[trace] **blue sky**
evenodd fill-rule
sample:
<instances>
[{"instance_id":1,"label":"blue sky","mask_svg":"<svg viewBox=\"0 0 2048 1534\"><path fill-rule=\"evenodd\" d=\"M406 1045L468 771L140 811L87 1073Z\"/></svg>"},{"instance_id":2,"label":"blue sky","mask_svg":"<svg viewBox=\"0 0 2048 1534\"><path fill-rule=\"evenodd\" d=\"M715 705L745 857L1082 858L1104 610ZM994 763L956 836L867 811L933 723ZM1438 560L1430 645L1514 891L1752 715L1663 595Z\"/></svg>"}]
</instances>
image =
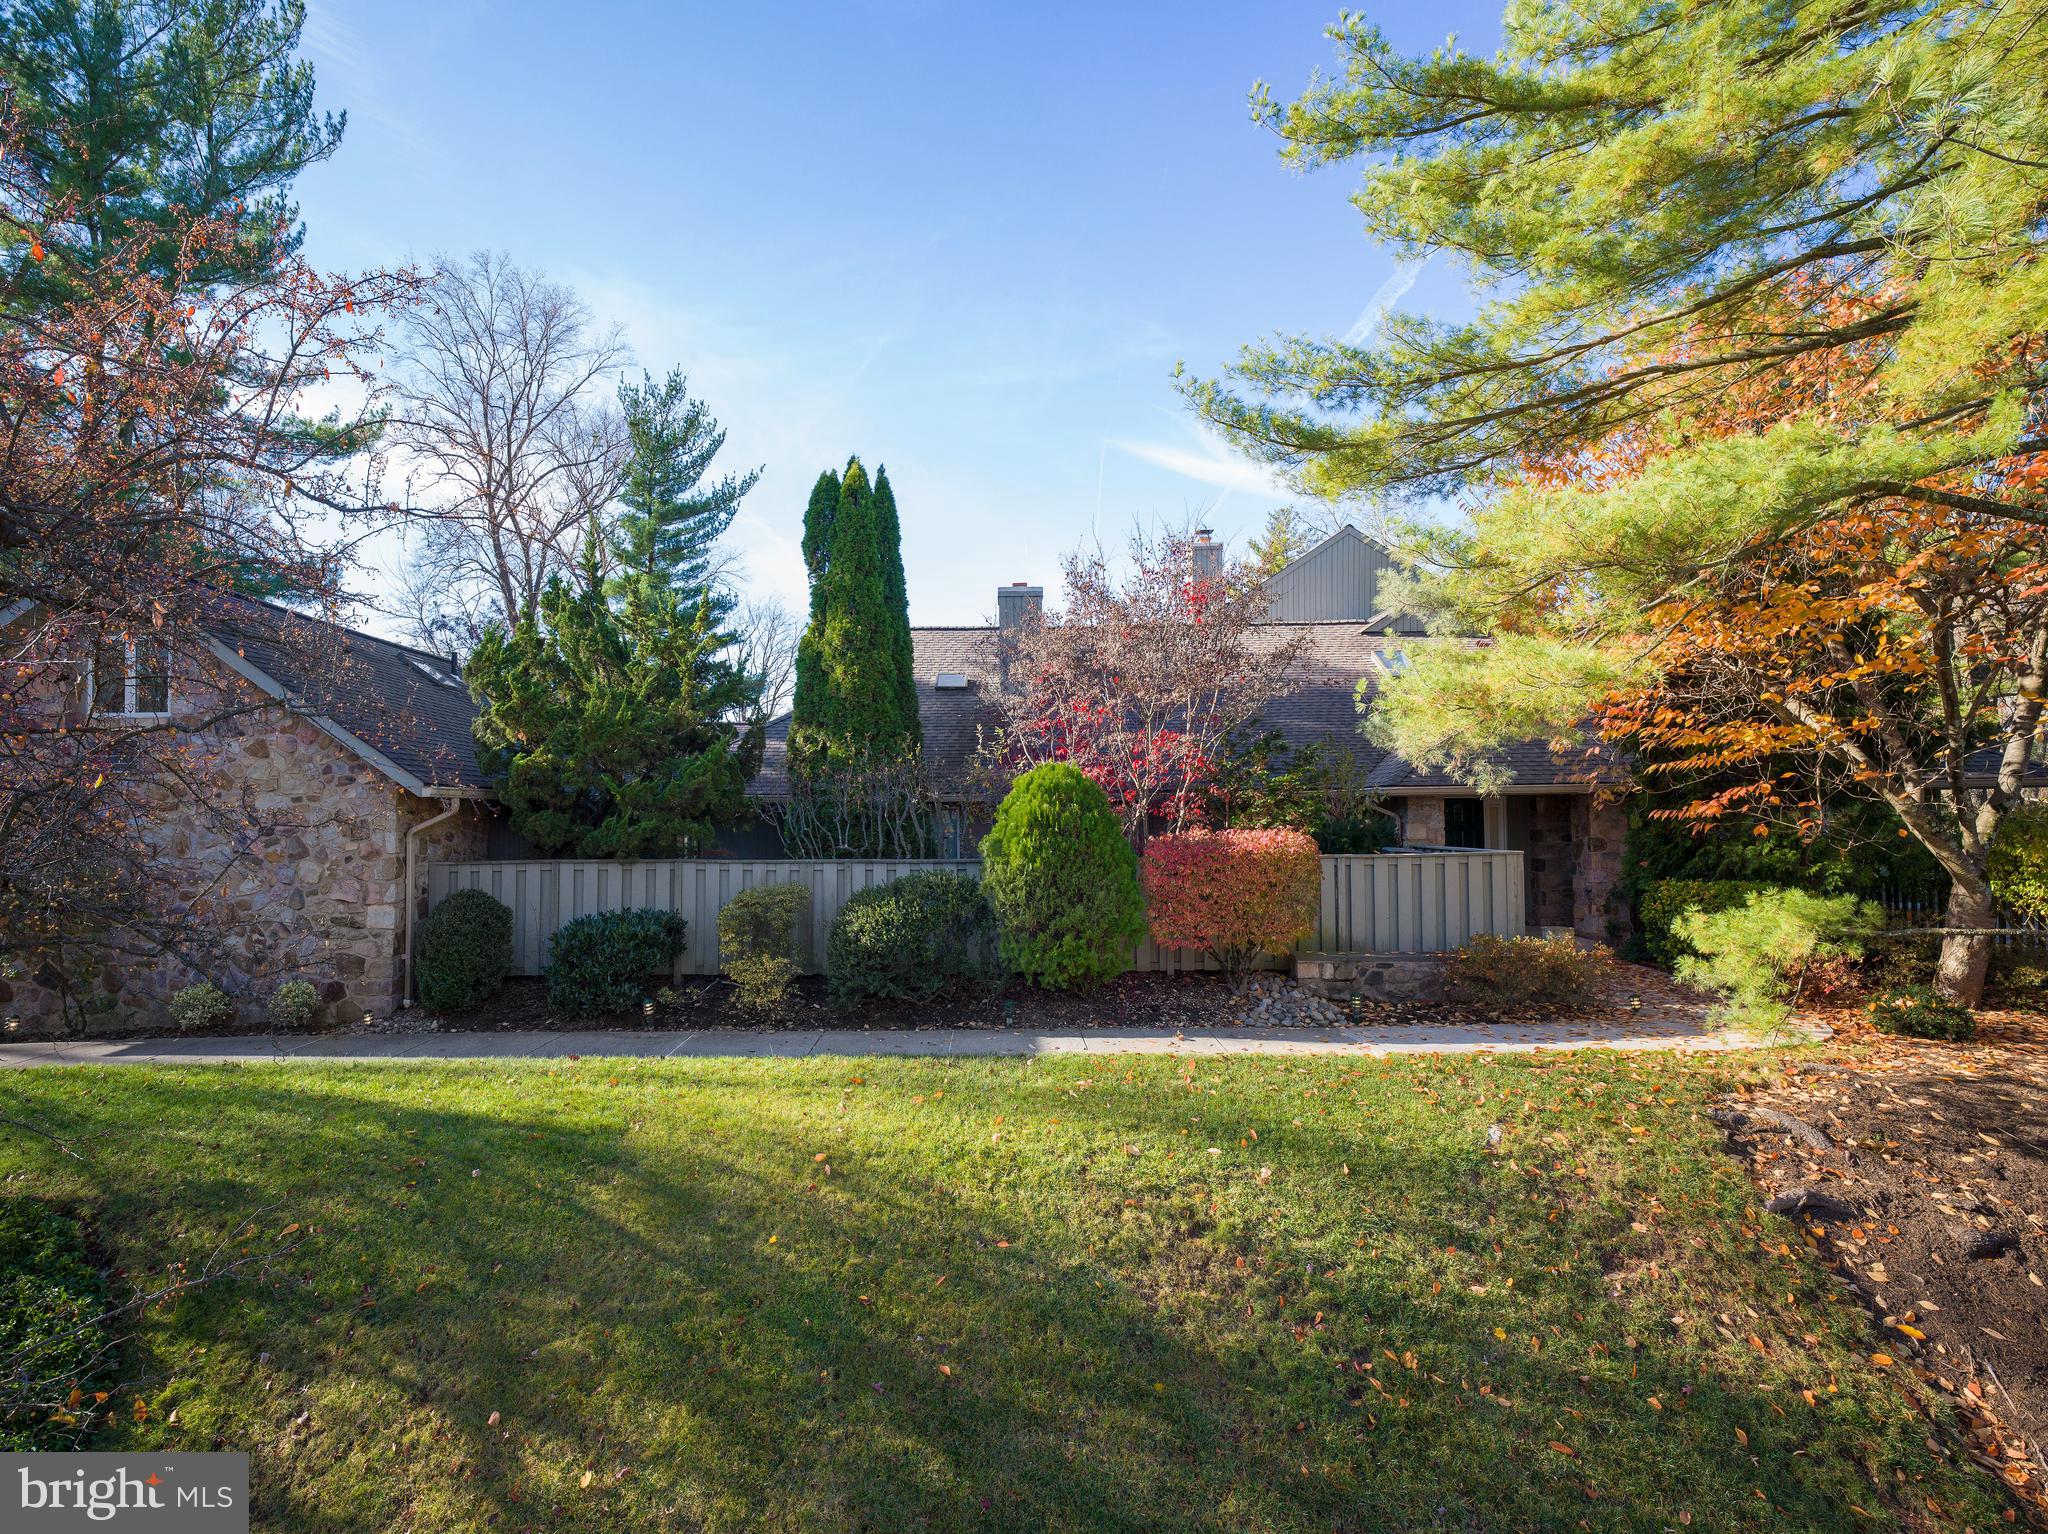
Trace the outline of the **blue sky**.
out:
<instances>
[{"instance_id":1,"label":"blue sky","mask_svg":"<svg viewBox=\"0 0 2048 1534\"><path fill-rule=\"evenodd\" d=\"M314 0L306 37L324 108L350 113L342 149L298 186L314 261L344 269L493 247L575 286L600 317L623 324L641 363L658 373L680 364L729 429L728 459L766 469L733 534L753 589L803 606L797 543L805 494L819 471L853 453L888 467L901 507L913 621L973 623L991 615L998 583L1055 580L1059 555L1092 535L1117 544L1134 521L1176 521L1206 507L1218 532L1241 542L1286 495L1198 431L1170 387L1174 362L1211 371L1246 341L1275 330L1345 334L1397 270L1361 233L1343 170L1305 178L1283 168L1244 104L1256 77L1286 97L1335 56L1323 33L1335 0L1173 5L996 5L880 0L828 5L488 4L473 0ZM1492 46L1498 7L1463 4L1372 10L1399 45L1423 50L1454 29L1470 47ZM1460 274L1436 262L1416 274L1406 307L1463 307Z\"/></svg>"}]
</instances>

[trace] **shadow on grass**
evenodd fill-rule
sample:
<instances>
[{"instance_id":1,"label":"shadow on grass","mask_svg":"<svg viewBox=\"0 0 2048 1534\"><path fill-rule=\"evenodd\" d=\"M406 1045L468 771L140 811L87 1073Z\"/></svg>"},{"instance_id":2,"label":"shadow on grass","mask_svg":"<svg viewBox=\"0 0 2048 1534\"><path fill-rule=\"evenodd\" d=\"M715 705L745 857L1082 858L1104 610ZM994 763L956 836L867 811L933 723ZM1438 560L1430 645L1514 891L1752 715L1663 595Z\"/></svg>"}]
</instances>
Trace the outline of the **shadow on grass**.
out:
<instances>
[{"instance_id":1,"label":"shadow on grass","mask_svg":"<svg viewBox=\"0 0 2048 1534\"><path fill-rule=\"evenodd\" d=\"M1060 1093L1066 1077L994 1087L932 1061L900 1068L956 1104L848 1101L847 1061L774 1077L757 1068L629 1071L621 1061L551 1072L477 1064L428 1071L115 1073L44 1111L83 1129L105 1094L170 1142L99 1160L93 1174L116 1240L162 1258L172 1229L213 1230L268 1205L320 1231L270 1282L195 1295L149 1328L185 1432L150 1423L155 1442L254 1449L258 1524L276 1528L1363 1529L1398 1527L1659 1527L1682 1508L1724 1525L1851 1527L1871 1469L1914 1448L1914 1420L1893 1399L1852 1390L1825 1412L1789 1409L1829 1363L1695 1344L1658 1318L1671 1302L1766 1305L1787 1274L1734 1249L1663 1256L1710 1271L1615 1299L1602 1262L1634 1248L1627 1197L1507 1175L1465 1120L1396 1099L1377 1117L1270 1131L1256 1155L1281 1169L1278 1189L1257 1181L1255 1161L1196 1144L1239 1109L1172 1091L1163 1061L1136 1087ZM1271 1124L1279 1097L1244 1112Z\"/></svg>"}]
</instances>

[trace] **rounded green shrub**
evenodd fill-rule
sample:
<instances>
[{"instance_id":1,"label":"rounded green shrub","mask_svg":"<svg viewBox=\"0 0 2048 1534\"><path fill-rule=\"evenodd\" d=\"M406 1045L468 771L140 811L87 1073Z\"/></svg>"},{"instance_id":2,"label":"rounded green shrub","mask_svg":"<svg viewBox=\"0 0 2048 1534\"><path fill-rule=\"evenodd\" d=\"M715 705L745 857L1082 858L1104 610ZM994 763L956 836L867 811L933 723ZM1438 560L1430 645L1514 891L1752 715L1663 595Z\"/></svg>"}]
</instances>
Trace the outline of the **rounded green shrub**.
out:
<instances>
[{"instance_id":1,"label":"rounded green shrub","mask_svg":"<svg viewBox=\"0 0 2048 1534\"><path fill-rule=\"evenodd\" d=\"M1658 880L1645 887L1636 908L1642 928L1641 952L1648 961L1666 969L1674 967L1679 959L1693 952L1678 930L1683 919L1694 912L1714 913L1742 905L1750 895L1779 887L1751 880L1677 878Z\"/></svg>"},{"instance_id":2,"label":"rounded green shrub","mask_svg":"<svg viewBox=\"0 0 2048 1534\"><path fill-rule=\"evenodd\" d=\"M234 1009L232 1001L221 989L210 982L200 981L181 988L170 995L167 1007L173 1020L182 1031L223 1026L233 1017Z\"/></svg>"},{"instance_id":3,"label":"rounded green shrub","mask_svg":"<svg viewBox=\"0 0 2048 1534\"><path fill-rule=\"evenodd\" d=\"M481 890L462 890L449 895L422 920L414 937L418 1000L433 1012L457 1013L477 1009L492 999L502 987L511 968L514 921L512 910Z\"/></svg>"},{"instance_id":4,"label":"rounded green shrub","mask_svg":"<svg viewBox=\"0 0 2048 1534\"><path fill-rule=\"evenodd\" d=\"M266 1019L274 1029L283 1030L303 1029L313 1021L320 1004L319 990L305 980L292 980L280 985L266 1004Z\"/></svg>"},{"instance_id":5,"label":"rounded green shrub","mask_svg":"<svg viewBox=\"0 0 2048 1534\"><path fill-rule=\"evenodd\" d=\"M649 992L648 982L657 975L667 976L681 950L685 932L685 920L673 912L650 909L633 909L584 915L565 924L554 934L546 977L548 1002L553 1009L572 1016L594 1016L637 1008Z\"/></svg>"},{"instance_id":6,"label":"rounded green shrub","mask_svg":"<svg viewBox=\"0 0 2048 1534\"><path fill-rule=\"evenodd\" d=\"M800 964L805 924L812 905L809 885L791 883L759 886L739 892L719 911L717 920L721 969L736 985L740 1006L753 1011L768 1010L786 1001Z\"/></svg>"},{"instance_id":7,"label":"rounded green shrub","mask_svg":"<svg viewBox=\"0 0 2048 1534\"><path fill-rule=\"evenodd\" d=\"M828 943L828 977L833 996L844 1003L876 999L926 1001L959 990L990 992L1000 987L1004 978L995 913L979 879L964 873L934 870L914 873L856 893L846 902L833 926Z\"/></svg>"},{"instance_id":8,"label":"rounded green shrub","mask_svg":"<svg viewBox=\"0 0 2048 1534\"><path fill-rule=\"evenodd\" d=\"M1018 776L997 811L992 829L981 843L985 889L1000 924L1002 957L1021 976L1045 987L1088 990L1128 970L1137 943L1146 935L1145 912L1135 856L1102 789L1069 763L1050 763Z\"/></svg>"},{"instance_id":9,"label":"rounded green shrub","mask_svg":"<svg viewBox=\"0 0 2048 1534\"><path fill-rule=\"evenodd\" d=\"M1874 1026L1886 1033L1917 1038L1960 1041L1970 1039L1974 1035L1975 1019L1968 1009L1939 995L1929 986L1908 986L1889 992L1870 1003L1869 1016Z\"/></svg>"}]
</instances>

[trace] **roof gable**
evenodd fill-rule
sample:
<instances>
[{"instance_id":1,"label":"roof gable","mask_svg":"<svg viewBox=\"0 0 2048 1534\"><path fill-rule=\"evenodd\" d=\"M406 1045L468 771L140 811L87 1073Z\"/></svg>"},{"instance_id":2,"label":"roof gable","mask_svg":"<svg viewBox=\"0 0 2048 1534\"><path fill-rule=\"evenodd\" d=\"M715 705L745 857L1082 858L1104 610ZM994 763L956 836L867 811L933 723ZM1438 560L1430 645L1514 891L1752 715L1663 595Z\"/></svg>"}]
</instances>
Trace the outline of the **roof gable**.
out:
<instances>
[{"instance_id":1,"label":"roof gable","mask_svg":"<svg viewBox=\"0 0 2048 1534\"><path fill-rule=\"evenodd\" d=\"M303 717L358 758L415 795L485 797L489 787L476 759L471 727L478 709L452 660L253 598L224 594L213 599L201 625L210 654L222 667ZM22 598L0 608L0 628L12 624L37 604Z\"/></svg>"},{"instance_id":2,"label":"roof gable","mask_svg":"<svg viewBox=\"0 0 2048 1534\"><path fill-rule=\"evenodd\" d=\"M1383 611L1382 579L1398 566L1389 551L1348 523L1266 579L1264 584L1269 620L1276 623L1350 621L1363 623ZM1425 631L1420 620L1404 615L1387 626L1394 632L1415 634Z\"/></svg>"}]
</instances>

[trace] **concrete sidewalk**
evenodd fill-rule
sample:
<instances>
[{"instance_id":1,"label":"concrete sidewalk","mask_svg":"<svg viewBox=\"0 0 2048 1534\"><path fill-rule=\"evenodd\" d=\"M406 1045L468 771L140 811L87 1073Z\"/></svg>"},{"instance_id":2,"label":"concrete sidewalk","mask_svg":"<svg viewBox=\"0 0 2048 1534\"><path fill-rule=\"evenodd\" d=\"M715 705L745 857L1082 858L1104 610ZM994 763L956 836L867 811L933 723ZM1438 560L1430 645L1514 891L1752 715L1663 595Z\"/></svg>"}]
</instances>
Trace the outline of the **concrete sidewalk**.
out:
<instances>
[{"instance_id":1,"label":"concrete sidewalk","mask_svg":"<svg viewBox=\"0 0 2048 1534\"><path fill-rule=\"evenodd\" d=\"M258 1061L320 1062L598 1057L659 1058L801 1058L815 1056L1027 1056L1073 1054L1290 1055L1381 1056L1420 1053L1508 1053L1595 1048L1622 1050L1721 1050L1755 1048L1767 1043L1805 1042L1810 1035L1789 1039L1676 1025L1559 1022L1546 1024L1365 1026L1327 1028L1097 1029L1044 1032L1021 1030L908 1030L469 1032L27 1042L0 1045L0 1067L103 1064L193 1064Z\"/></svg>"}]
</instances>

